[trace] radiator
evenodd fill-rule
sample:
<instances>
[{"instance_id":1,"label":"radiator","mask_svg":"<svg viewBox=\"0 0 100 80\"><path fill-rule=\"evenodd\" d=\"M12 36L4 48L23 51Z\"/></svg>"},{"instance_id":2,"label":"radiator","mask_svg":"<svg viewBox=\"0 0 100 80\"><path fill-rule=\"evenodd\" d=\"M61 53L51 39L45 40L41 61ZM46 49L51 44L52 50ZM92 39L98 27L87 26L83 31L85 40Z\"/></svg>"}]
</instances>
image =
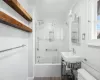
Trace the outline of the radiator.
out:
<instances>
[{"instance_id":1,"label":"radiator","mask_svg":"<svg viewBox=\"0 0 100 80\"><path fill-rule=\"evenodd\" d=\"M78 72L78 80L98 80L96 79L84 69L79 69Z\"/></svg>"}]
</instances>

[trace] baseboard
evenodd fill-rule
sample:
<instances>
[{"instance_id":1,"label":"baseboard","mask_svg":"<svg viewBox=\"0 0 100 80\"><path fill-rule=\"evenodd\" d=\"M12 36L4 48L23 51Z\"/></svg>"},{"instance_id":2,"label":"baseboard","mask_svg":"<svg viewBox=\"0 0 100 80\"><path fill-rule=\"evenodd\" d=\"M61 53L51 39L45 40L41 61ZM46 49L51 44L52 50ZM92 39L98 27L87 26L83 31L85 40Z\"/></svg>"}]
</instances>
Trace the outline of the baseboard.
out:
<instances>
[{"instance_id":1,"label":"baseboard","mask_svg":"<svg viewBox=\"0 0 100 80\"><path fill-rule=\"evenodd\" d=\"M26 80L34 80L34 77L28 77L28 79Z\"/></svg>"}]
</instances>

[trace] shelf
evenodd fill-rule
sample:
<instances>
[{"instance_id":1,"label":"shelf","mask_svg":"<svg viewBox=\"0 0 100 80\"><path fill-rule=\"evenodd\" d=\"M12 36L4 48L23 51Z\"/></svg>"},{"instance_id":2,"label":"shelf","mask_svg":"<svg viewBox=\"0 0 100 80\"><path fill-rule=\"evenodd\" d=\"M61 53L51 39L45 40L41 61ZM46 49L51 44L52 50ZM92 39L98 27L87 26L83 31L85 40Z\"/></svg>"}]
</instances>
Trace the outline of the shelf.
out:
<instances>
[{"instance_id":1,"label":"shelf","mask_svg":"<svg viewBox=\"0 0 100 80\"><path fill-rule=\"evenodd\" d=\"M0 22L7 25L20 29L27 32L32 32L32 29L23 24L10 16L5 13L1 11L0 12Z\"/></svg>"},{"instance_id":2,"label":"shelf","mask_svg":"<svg viewBox=\"0 0 100 80\"><path fill-rule=\"evenodd\" d=\"M32 21L32 18L26 11L20 4L17 0L2 0L6 3L18 13L24 18L29 21Z\"/></svg>"}]
</instances>

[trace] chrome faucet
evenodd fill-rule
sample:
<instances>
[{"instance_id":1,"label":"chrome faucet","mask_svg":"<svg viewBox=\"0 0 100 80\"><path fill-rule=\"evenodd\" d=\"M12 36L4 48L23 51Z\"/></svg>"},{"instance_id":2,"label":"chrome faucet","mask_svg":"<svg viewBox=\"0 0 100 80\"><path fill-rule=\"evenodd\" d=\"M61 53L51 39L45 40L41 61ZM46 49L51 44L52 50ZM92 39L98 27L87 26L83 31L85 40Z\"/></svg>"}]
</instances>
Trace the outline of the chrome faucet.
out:
<instances>
[{"instance_id":1,"label":"chrome faucet","mask_svg":"<svg viewBox=\"0 0 100 80\"><path fill-rule=\"evenodd\" d=\"M73 54L76 54L76 51L73 47L72 52L73 50Z\"/></svg>"}]
</instances>

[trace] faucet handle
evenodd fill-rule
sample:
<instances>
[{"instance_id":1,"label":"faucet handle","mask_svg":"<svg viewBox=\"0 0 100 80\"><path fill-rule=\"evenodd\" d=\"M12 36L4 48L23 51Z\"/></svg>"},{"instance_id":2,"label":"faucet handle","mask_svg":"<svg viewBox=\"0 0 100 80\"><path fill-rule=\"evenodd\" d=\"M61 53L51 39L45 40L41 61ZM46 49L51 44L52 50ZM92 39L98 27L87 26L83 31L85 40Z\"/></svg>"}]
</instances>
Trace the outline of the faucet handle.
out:
<instances>
[{"instance_id":1,"label":"faucet handle","mask_svg":"<svg viewBox=\"0 0 100 80\"><path fill-rule=\"evenodd\" d=\"M76 50L73 48L72 47L73 54L76 54Z\"/></svg>"}]
</instances>

